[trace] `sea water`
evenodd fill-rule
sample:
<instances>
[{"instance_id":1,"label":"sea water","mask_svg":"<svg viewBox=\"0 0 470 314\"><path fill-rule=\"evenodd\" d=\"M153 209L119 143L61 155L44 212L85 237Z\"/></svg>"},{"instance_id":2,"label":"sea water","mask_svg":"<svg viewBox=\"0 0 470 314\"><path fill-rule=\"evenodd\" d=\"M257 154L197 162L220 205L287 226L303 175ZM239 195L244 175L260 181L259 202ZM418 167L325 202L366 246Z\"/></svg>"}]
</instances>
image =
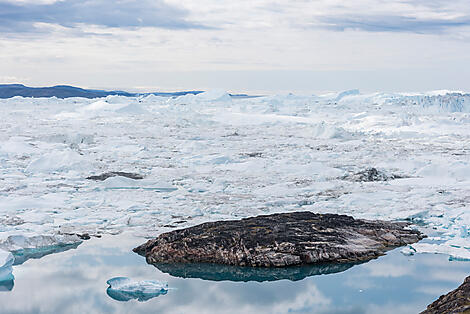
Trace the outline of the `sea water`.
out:
<instances>
[{"instance_id":1,"label":"sea water","mask_svg":"<svg viewBox=\"0 0 470 314\"><path fill-rule=\"evenodd\" d=\"M207 265L191 266L177 265L173 268L158 266L166 272L146 263L145 258L132 252L132 248L144 242L144 238L135 237L129 234L123 234L116 236L106 236L100 239L95 238L84 242L76 248L34 259L27 260L20 266L14 266L14 281L0 283L0 313L258 313L417 313L425 309L428 304L461 284L470 271L470 262L450 261L447 256L435 254L420 254L413 256L406 256L396 249L377 259L357 265L324 265L285 269L258 269ZM135 281L154 281L168 283L168 290L153 297L139 301L130 297L128 301L120 300L109 293L107 281L116 277L127 277Z\"/></svg>"}]
</instances>

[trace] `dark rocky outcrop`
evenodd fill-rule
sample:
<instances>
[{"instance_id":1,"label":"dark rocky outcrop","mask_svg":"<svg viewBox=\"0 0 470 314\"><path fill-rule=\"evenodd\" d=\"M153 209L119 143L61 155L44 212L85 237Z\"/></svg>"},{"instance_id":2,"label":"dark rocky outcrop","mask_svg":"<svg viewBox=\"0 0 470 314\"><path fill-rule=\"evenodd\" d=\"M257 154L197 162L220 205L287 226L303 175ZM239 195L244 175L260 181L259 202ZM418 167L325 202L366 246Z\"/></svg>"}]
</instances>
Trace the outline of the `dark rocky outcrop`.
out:
<instances>
[{"instance_id":1,"label":"dark rocky outcrop","mask_svg":"<svg viewBox=\"0 0 470 314\"><path fill-rule=\"evenodd\" d=\"M100 175L96 175L87 177L86 179L90 180L103 181L111 177L119 176L126 177L132 179L139 180L137 179L142 179L144 178L142 175L134 173L122 172L117 171L115 172L107 172Z\"/></svg>"},{"instance_id":2,"label":"dark rocky outcrop","mask_svg":"<svg viewBox=\"0 0 470 314\"><path fill-rule=\"evenodd\" d=\"M391 248L416 242L425 237L419 231L406 229L407 224L378 221L357 220L349 216L332 214L317 214L310 212L294 212L253 217L240 220L209 222L188 228L165 233L133 250L139 254L145 255L148 263L215 263L231 265L273 267L319 263L347 263L363 261L378 257Z\"/></svg>"},{"instance_id":3,"label":"dark rocky outcrop","mask_svg":"<svg viewBox=\"0 0 470 314\"><path fill-rule=\"evenodd\" d=\"M367 182L382 181L386 181L403 178L405 177L398 175L394 174L390 174L390 175L384 172L380 171L375 168L368 168L368 169L344 176L342 179L345 180L356 182Z\"/></svg>"},{"instance_id":4,"label":"dark rocky outcrop","mask_svg":"<svg viewBox=\"0 0 470 314\"><path fill-rule=\"evenodd\" d=\"M459 313L463 313L470 314L470 276L465 279L463 284L456 289L452 291L447 294L442 296L437 300L428 306L426 310L420 314L442 314Z\"/></svg>"}]
</instances>

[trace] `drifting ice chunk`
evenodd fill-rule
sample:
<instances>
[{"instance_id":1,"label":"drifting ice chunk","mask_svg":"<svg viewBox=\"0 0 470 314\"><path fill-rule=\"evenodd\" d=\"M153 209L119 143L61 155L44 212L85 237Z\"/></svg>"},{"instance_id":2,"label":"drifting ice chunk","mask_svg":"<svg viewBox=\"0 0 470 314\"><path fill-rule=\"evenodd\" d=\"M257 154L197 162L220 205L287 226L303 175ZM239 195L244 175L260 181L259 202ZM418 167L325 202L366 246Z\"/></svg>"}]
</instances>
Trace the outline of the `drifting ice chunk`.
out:
<instances>
[{"instance_id":1,"label":"drifting ice chunk","mask_svg":"<svg viewBox=\"0 0 470 314\"><path fill-rule=\"evenodd\" d=\"M14 258L12 254L11 253L6 251L0 250L0 282L4 281L8 281L13 279L12 270L12 266L14 262Z\"/></svg>"},{"instance_id":2,"label":"drifting ice chunk","mask_svg":"<svg viewBox=\"0 0 470 314\"><path fill-rule=\"evenodd\" d=\"M23 235L12 235L4 240L0 240L0 250L4 250L13 252L23 250L28 250L44 248L58 246L62 246L79 243L83 241L76 235L40 235L32 236L28 237Z\"/></svg>"},{"instance_id":3,"label":"drifting ice chunk","mask_svg":"<svg viewBox=\"0 0 470 314\"><path fill-rule=\"evenodd\" d=\"M59 171L80 170L88 169L90 167L84 157L72 150L66 150L68 151L49 153L45 154L41 157L32 161L26 169L26 172L31 173L50 173Z\"/></svg>"},{"instance_id":4,"label":"drifting ice chunk","mask_svg":"<svg viewBox=\"0 0 470 314\"><path fill-rule=\"evenodd\" d=\"M145 179L139 180L135 180L130 178L119 176L111 177L103 181L103 186L104 184L105 189L138 189L153 190L161 192L170 192L178 189L166 183L157 182L150 180Z\"/></svg>"},{"instance_id":5,"label":"drifting ice chunk","mask_svg":"<svg viewBox=\"0 0 470 314\"><path fill-rule=\"evenodd\" d=\"M338 101L339 101L344 98L348 96L355 96L360 95L360 91L357 89L352 89L354 90L349 90L338 93L335 100Z\"/></svg>"},{"instance_id":6,"label":"drifting ice chunk","mask_svg":"<svg viewBox=\"0 0 470 314\"><path fill-rule=\"evenodd\" d=\"M146 281L134 282L130 279L125 277L117 277L106 281L109 286L107 290L107 294L112 298L119 301L128 301L132 299L136 299L141 302L146 301L157 296L166 294L168 291L168 285L166 282L152 281Z\"/></svg>"},{"instance_id":7,"label":"drifting ice chunk","mask_svg":"<svg viewBox=\"0 0 470 314\"><path fill-rule=\"evenodd\" d=\"M29 237L22 235L12 235L5 239L0 241L0 250L11 251L14 255L14 265L20 265L29 259L35 259L43 257L43 256L76 248L83 241L76 235L38 235Z\"/></svg>"},{"instance_id":8,"label":"drifting ice chunk","mask_svg":"<svg viewBox=\"0 0 470 314\"><path fill-rule=\"evenodd\" d=\"M115 111L118 113L123 113L133 115L147 114L150 113L139 105L134 103L130 104Z\"/></svg>"},{"instance_id":9,"label":"drifting ice chunk","mask_svg":"<svg viewBox=\"0 0 470 314\"><path fill-rule=\"evenodd\" d=\"M18 137L14 137L9 139L9 140L4 142L0 142L0 155L8 154L17 155L28 155L34 152L34 147L27 143L27 139L25 138Z\"/></svg>"},{"instance_id":10,"label":"drifting ice chunk","mask_svg":"<svg viewBox=\"0 0 470 314\"><path fill-rule=\"evenodd\" d=\"M416 253L425 253L444 254L449 255L451 260L463 260L470 261L470 250L463 247L457 247L451 246L445 243L444 244L422 243L416 243L401 250L401 253L405 255L413 255Z\"/></svg>"},{"instance_id":11,"label":"drifting ice chunk","mask_svg":"<svg viewBox=\"0 0 470 314\"><path fill-rule=\"evenodd\" d=\"M197 95L196 98L203 101L210 101L223 102L227 102L231 103L232 101L231 97L230 96L226 91L222 90L216 90L218 89L214 90L208 91Z\"/></svg>"}]
</instances>

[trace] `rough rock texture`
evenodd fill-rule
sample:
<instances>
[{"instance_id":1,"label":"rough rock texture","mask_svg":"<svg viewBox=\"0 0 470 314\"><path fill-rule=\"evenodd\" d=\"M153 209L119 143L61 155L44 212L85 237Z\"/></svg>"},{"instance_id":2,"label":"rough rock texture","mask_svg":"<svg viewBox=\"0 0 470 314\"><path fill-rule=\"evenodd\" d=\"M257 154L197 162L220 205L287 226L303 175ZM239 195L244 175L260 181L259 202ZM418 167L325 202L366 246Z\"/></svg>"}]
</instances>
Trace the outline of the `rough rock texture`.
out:
<instances>
[{"instance_id":1,"label":"rough rock texture","mask_svg":"<svg viewBox=\"0 0 470 314\"><path fill-rule=\"evenodd\" d=\"M345 176L341 179L356 182L367 182L382 181L386 181L403 178L403 176L392 174L390 175L378 170L375 168L368 168L368 169L352 174Z\"/></svg>"},{"instance_id":2,"label":"rough rock texture","mask_svg":"<svg viewBox=\"0 0 470 314\"><path fill-rule=\"evenodd\" d=\"M90 176L85 179L91 180L102 181L103 181L111 177L119 176L126 177L132 179L142 179L144 178L142 175L133 173L121 172L108 172L100 175Z\"/></svg>"},{"instance_id":3,"label":"rough rock texture","mask_svg":"<svg viewBox=\"0 0 470 314\"><path fill-rule=\"evenodd\" d=\"M465 313L470 313L470 276L465 279L463 284L456 289L449 293L440 297L440 298L428 306L426 310L420 314L430 314Z\"/></svg>"},{"instance_id":4,"label":"rough rock texture","mask_svg":"<svg viewBox=\"0 0 470 314\"><path fill-rule=\"evenodd\" d=\"M406 224L377 221L356 220L350 216L331 214L317 214L310 212L294 212L253 217L240 220L211 222L205 223L192 227L165 233L133 250L139 254L145 255L148 263L214 263L244 266L280 267L294 265L331 262L342 263L363 261L378 257L390 248L416 242L424 237L419 231L405 229Z\"/></svg>"}]
</instances>

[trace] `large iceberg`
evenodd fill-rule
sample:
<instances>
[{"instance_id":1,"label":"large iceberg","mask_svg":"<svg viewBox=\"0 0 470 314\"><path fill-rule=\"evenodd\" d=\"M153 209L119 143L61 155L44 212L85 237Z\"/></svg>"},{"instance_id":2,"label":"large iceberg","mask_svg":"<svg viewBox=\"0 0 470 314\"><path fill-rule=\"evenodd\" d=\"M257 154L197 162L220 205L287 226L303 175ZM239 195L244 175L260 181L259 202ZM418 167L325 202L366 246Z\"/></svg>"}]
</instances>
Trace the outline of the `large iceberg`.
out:
<instances>
[{"instance_id":1,"label":"large iceberg","mask_svg":"<svg viewBox=\"0 0 470 314\"><path fill-rule=\"evenodd\" d=\"M14 265L18 265L22 264L29 259L36 259L54 253L65 251L76 247L83 241L76 235L36 235L32 236L18 235L12 235L0 241L0 252L4 252L8 251L12 252L15 257L14 260Z\"/></svg>"},{"instance_id":2,"label":"large iceberg","mask_svg":"<svg viewBox=\"0 0 470 314\"><path fill-rule=\"evenodd\" d=\"M168 285L166 282L154 281L133 281L126 277L117 277L106 281L109 286L107 290L107 294L112 298L119 301L128 301L132 299L136 299L141 302L146 301L157 296L166 294L168 291Z\"/></svg>"}]
</instances>

